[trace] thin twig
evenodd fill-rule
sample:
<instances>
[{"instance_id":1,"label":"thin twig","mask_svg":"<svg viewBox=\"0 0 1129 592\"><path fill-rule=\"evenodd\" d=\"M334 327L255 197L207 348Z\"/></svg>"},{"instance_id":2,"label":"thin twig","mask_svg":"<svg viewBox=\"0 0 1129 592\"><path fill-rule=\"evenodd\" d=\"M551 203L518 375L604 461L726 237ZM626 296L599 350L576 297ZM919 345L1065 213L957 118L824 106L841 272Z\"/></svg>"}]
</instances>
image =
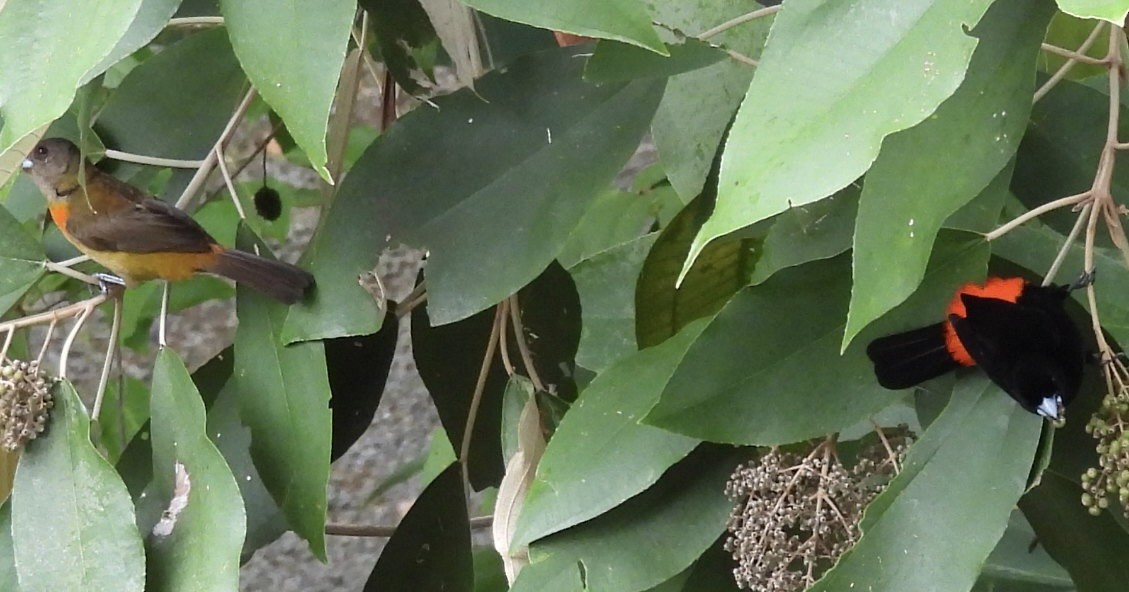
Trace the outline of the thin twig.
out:
<instances>
[{"instance_id":1,"label":"thin twig","mask_svg":"<svg viewBox=\"0 0 1129 592\"><path fill-rule=\"evenodd\" d=\"M234 185L233 180L227 169L225 159L223 155L221 147L217 145L214 149L216 156L216 162L227 187L234 206L241 220L246 220L246 214L240 199Z\"/></svg>"},{"instance_id":2,"label":"thin twig","mask_svg":"<svg viewBox=\"0 0 1129 592\"><path fill-rule=\"evenodd\" d=\"M192 27L215 26L222 26L224 23L224 17L203 16L201 17L186 17L170 19L165 27Z\"/></svg>"},{"instance_id":3,"label":"thin twig","mask_svg":"<svg viewBox=\"0 0 1129 592\"><path fill-rule=\"evenodd\" d=\"M1103 58L1095 58L1085 54L1070 50L1046 43L1041 43L1041 49L1046 52L1079 62L1091 65L1104 65L1108 62Z\"/></svg>"},{"instance_id":4,"label":"thin twig","mask_svg":"<svg viewBox=\"0 0 1129 592\"><path fill-rule=\"evenodd\" d=\"M164 282L162 288L161 304L159 317L158 332L158 343L159 347L163 348L167 346L166 330L167 325L169 294L170 290L168 282Z\"/></svg>"},{"instance_id":5,"label":"thin twig","mask_svg":"<svg viewBox=\"0 0 1129 592\"><path fill-rule=\"evenodd\" d=\"M387 538L392 536L398 526L374 525L360 525L340 523L327 523L325 527L325 534L332 536L343 536ZM492 527L493 521L492 516L470 517L469 522L470 527L475 529Z\"/></svg>"},{"instance_id":6,"label":"thin twig","mask_svg":"<svg viewBox=\"0 0 1129 592\"><path fill-rule=\"evenodd\" d=\"M209 152L202 165L193 176L175 204L179 208L183 209L202 187L216 164L216 146L221 149L225 147L235 129L241 121L256 95L255 88L250 88L227 123L223 131Z\"/></svg>"},{"instance_id":7,"label":"thin twig","mask_svg":"<svg viewBox=\"0 0 1129 592\"><path fill-rule=\"evenodd\" d=\"M500 351L503 365L508 376L512 377L515 373L515 368L509 354L508 331L502 330L500 334ZM499 305L511 309L510 299L504 299Z\"/></svg>"},{"instance_id":8,"label":"thin twig","mask_svg":"<svg viewBox=\"0 0 1129 592\"><path fill-rule=\"evenodd\" d=\"M470 488L469 467L469 455L472 436L486 381L490 371L499 337L500 329L503 322L503 311L500 305L496 311L480 370L470 404L460 447L460 459L465 489L469 492Z\"/></svg>"},{"instance_id":9,"label":"thin twig","mask_svg":"<svg viewBox=\"0 0 1129 592\"><path fill-rule=\"evenodd\" d=\"M1042 205L1034 209L1028 211L1005 224L986 234L984 239L991 241L999 238L1015 228L1048 212L1064 207L1077 205L1091 198L1091 192L1087 191L1082 193L1060 198Z\"/></svg>"},{"instance_id":10,"label":"thin twig","mask_svg":"<svg viewBox=\"0 0 1129 592\"><path fill-rule=\"evenodd\" d=\"M114 360L114 355L117 350L116 345L122 321L122 301L120 291L113 300L113 316L107 350L90 418L95 422L99 419L105 393ZM119 389L119 397L123 396Z\"/></svg>"},{"instance_id":11,"label":"thin twig","mask_svg":"<svg viewBox=\"0 0 1129 592\"><path fill-rule=\"evenodd\" d=\"M54 332L58 322L58 319L52 319L45 333L44 339L39 352L36 358L36 363L41 365L46 355L50 343L53 337Z\"/></svg>"},{"instance_id":12,"label":"thin twig","mask_svg":"<svg viewBox=\"0 0 1129 592\"><path fill-rule=\"evenodd\" d=\"M63 379L67 378L67 370L69 355L76 337L83 325L94 309L93 307L86 307L81 310L76 319L75 323L64 342L60 355L59 367L59 377Z\"/></svg>"},{"instance_id":13,"label":"thin twig","mask_svg":"<svg viewBox=\"0 0 1129 592\"><path fill-rule=\"evenodd\" d=\"M106 149L104 154L108 158L115 160L153 166L175 168L195 169L203 166L204 160L187 160L162 158L130 153L110 149Z\"/></svg>"},{"instance_id":14,"label":"thin twig","mask_svg":"<svg viewBox=\"0 0 1129 592\"><path fill-rule=\"evenodd\" d=\"M781 9L781 5L776 5L755 10L720 24L701 33L696 37L700 40L706 40L723 32L750 21L775 14Z\"/></svg>"},{"instance_id":15,"label":"thin twig","mask_svg":"<svg viewBox=\"0 0 1129 592\"><path fill-rule=\"evenodd\" d=\"M516 294L509 296L510 304L510 315L516 343L528 376L536 391L543 392L546 390L533 363L531 352L524 334L524 329L521 317L518 296Z\"/></svg>"},{"instance_id":16,"label":"thin twig","mask_svg":"<svg viewBox=\"0 0 1129 592\"><path fill-rule=\"evenodd\" d=\"M1071 231L1064 242L1044 278L1042 285L1047 286L1053 282L1065 259L1085 224L1093 204L1086 204L1083 207Z\"/></svg>"},{"instance_id":17,"label":"thin twig","mask_svg":"<svg viewBox=\"0 0 1129 592\"><path fill-rule=\"evenodd\" d=\"M101 283L98 279L88 274L83 273L73 269L67 265L46 260L42 263L46 269L56 272L92 285L100 285ZM86 256L73 258L67 261L74 261L80 259L84 262L90 259Z\"/></svg>"},{"instance_id":18,"label":"thin twig","mask_svg":"<svg viewBox=\"0 0 1129 592\"><path fill-rule=\"evenodd\" d=\"M93 309L107 300L108 294L98 294L88 299L71 304L64 307L11 320L0 323L0 331L12 331L23 328L80 316L84 310Z\"/></svg>"},{"instance_id":19,"label":"thin twig","mask_svg":"<svg viewBox=\"0 0 1129 592\"><path fill-rule=\"evenodd\" d=\"M1068 58L1066 62L1033 94L1033 102L1037 102L1042 98L1061 81L1078 62L1074 59ZM1097 39L1105 21L1099 21L1089 35L1075 52L1079 54L1085 54Z\"/></svg>"}]
</instances>

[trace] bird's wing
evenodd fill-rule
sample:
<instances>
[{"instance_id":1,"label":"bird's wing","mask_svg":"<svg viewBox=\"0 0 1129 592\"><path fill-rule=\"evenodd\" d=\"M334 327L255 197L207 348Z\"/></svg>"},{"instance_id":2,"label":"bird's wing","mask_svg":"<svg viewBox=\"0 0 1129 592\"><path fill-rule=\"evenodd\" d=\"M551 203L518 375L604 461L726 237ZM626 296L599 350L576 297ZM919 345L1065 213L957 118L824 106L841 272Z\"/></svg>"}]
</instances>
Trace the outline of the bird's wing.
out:
<instances>
[{"instance_id":1,"label":"bird's wing","mask_svg":"<svg viewBox=\"0 0 1129 592\"><path fill-rule=\"evenodd\" d=\"M114 191L118 195L126 198L129 202L121 202L119 207L93 213L84 212L82 224L68 224L68 231L78 241L90 248L99 251L138 253L166 252L199 253L211 251L215 241L193 218L183 211L165 202L146 196L131 186L108 175L100 175L87 184L87 192ZM76 205L72 203L72 221L78 216ZM85 196L78 194L71 199L82 200Z\"/></svg>"}]
</instances>

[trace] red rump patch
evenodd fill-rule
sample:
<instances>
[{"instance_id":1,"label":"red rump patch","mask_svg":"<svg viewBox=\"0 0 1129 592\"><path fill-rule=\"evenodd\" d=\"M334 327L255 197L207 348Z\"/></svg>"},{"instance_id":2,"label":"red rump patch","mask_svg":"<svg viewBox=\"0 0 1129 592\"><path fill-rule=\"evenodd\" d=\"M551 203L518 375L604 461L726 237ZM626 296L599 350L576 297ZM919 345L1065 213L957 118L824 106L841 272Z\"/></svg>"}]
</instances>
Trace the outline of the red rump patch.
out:
<instances>
[{"instance_id":1,"label":"red rump patch","mask_svg":"<svg viewBox=\"0 0 1129 592\"><path fill-rule=\"evenodd\" d=\"M991 298L1013 303L1017 301L1023 290L1025 283L1022 278L1002 278L990 277L982 286L974 283L968 283L959 288L946 308L946 319L944 323L944 329L946 348L954 360L965 366L974 366L975 362L962 344L953 326L947 319L949 315L955 315L962 318L966 318L966 311L961 296L966 294L983 298Z\"/></svg>"}]
</instances>

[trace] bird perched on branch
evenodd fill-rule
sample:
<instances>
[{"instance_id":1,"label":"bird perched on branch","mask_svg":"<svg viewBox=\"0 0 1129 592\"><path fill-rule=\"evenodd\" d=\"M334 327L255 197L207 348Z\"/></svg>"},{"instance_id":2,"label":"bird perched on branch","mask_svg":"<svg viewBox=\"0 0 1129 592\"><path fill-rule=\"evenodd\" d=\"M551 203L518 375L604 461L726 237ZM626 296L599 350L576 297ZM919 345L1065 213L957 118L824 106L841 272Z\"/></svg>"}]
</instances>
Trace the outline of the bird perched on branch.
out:
<instances>
[{"instance_id":1,"label":"bird perched on branch","mask_svg":"<svg viewBox=\"0 0 1129 592\"><path fill-rule=\"evenodd\" d=\"M314 283L312 274L295 266L222 246L184 211L148 195L139 189L102 171L83 159L77 146L63 138L50 138L39 141L22 163L22 167L31 177L46 199L51 217L62 233L75 247L111 271L129 286L151 279L183 280L197 273L209 273L243 283L288 305L299 301Z\"/></svg>"},{"instance_id":2,"label":"bird perched on branch","mask_svg":"<svg viewBox=\"0 0 1129 592\"><path fill-rule=\"evenodd\" d=\"M867 348L868 357L874 362L877 379L882 386L892 389L908 388L963 366L980 366L990 378L1026 410L1056 421L1063 418L1065 406L1073 400L1080 386L1086 357L1078 329L1065 312L1064 304L1071 290L1087 286L1094 280L1090 272L1070 286L1043 286L1027 282L1021 278L988 278L984 285L966 284L957 290L947 307L945 320L933 325L876 339Z\"/></svg>"}]
</instances>

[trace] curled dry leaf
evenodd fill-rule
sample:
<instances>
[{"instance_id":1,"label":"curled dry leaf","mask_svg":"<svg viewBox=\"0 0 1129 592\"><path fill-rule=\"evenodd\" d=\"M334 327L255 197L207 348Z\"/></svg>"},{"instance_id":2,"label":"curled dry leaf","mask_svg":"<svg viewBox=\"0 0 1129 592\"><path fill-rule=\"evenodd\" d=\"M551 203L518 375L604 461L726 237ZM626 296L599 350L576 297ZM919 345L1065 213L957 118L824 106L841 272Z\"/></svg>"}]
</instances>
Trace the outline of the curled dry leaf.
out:
<instances>
[{"instance_id":1,"label":"curled dry leaf","mask_svg":"<svg viewBox=\"0 0 1129 592\"><path fill-rule=\"evenodd\" d=\"M524 545L515 549L511 548L514 528L524 506L524 500L544 451L546 443L541 427L540 418L535 396L531 393L524 405L518 421L518 448L507 463L505 473L499 486L493 519L492 534L495 548L502 558L508 582L512 585L523 566L528 565L528 546Z\"/></svg>"}]
</instances>

